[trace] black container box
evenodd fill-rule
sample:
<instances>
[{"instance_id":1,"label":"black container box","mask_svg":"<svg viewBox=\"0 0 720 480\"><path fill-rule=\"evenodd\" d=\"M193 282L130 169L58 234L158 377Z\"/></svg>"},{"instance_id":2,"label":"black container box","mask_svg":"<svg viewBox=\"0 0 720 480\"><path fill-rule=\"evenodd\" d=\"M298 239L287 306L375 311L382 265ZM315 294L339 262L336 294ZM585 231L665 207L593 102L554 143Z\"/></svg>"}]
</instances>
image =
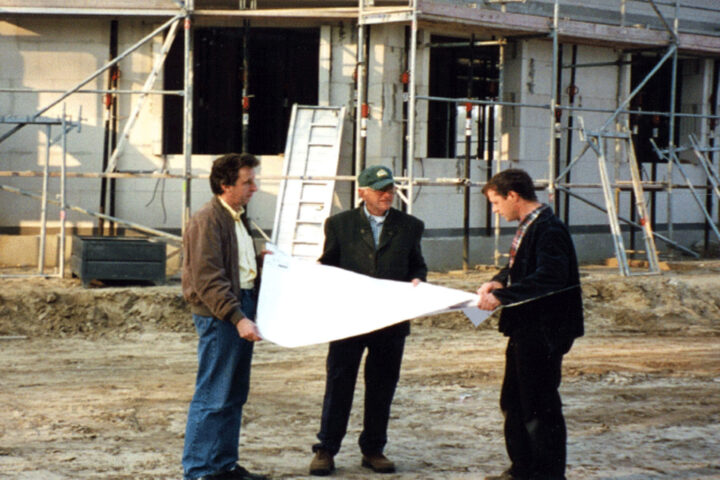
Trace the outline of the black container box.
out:
<instances>
[{"instance_id":1,"label":"black container box","mask_svg":"<svg viewBox=\"0 0 720 480\"><path fill-rule=\"evenodd\" d=\"M79 236L75 235L72 242L71 268L73 275L79 277L86 287L92 280L109 281L136 282L147 282L157 285L165 282L166 260L166 245L162 242L153 242L146 239L133 237L93 236Z\"/></svg>"}]
</instances>

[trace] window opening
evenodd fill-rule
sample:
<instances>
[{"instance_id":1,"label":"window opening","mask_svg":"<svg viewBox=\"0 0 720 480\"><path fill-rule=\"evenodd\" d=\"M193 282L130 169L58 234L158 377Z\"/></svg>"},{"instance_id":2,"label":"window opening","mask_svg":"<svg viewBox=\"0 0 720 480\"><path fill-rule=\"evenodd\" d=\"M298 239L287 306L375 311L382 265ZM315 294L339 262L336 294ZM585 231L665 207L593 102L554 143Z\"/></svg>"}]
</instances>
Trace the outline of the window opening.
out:
<instances>
[{"instance_id":1,"label":"window opening","mask_svg":"<svg viewBox=\"0 0 720 480\"><path fill-rule=\"evenodd\" d=\"M248 86L250 102L247 151L257 154L278 154L284 151L292 104L316 105L318 100L319 29L292 29L250 28L248 45ZM243 125L242 121L243 105L243 28L212 27L195 29L194 37L193 154L217 154L242 151ZM182 152L182 132L183 102L181 97L165 96L164 101L163 128L163 153L178 154ZM164 89L182 89L184 61L183 38L180 34L174 44L165 65Z\"/></svg>"},{"instance_id":2,"label":"window opening","mask_svg":"<svg viewBox=\"0 0 720 480\"><path fill-rule=\"evenodd\" d=\"M450 98L467 98L470 67L470 61L473 60L472 98L486 100L496 99L498 90L499 74L498 68L499 50L497 46L474 46L472 52L469 45L463 46L458 44L469 43L468 39L433 35L430 39L433 46L430 55L430 67L429 90L431 96ZM430 102L428 120L428 157L453 158L464 153L464 133L465 105L445 102ZM483 106L474 106L473 116L474 124L473 144L481 157L484 146L493 145L492 129L487 127L488 115Z\"/></svg>"}]
</instances>

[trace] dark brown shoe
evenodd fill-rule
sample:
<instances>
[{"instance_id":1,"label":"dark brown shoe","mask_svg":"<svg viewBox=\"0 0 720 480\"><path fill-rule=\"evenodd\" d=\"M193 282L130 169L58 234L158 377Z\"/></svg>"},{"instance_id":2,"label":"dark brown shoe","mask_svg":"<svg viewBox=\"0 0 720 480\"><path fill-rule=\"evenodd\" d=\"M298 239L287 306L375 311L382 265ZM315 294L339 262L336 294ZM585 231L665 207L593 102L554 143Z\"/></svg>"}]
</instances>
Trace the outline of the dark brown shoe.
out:
<instances>
[{"instance_id":1,"label":"dark brown shoe","mask_svg":"<svg viewBox=\"0 0 720 480\"><path fill-rule=\"evenodd\" d=\"M310 475L319 476L328 476L333 472L335 468L333 456L325 450L319 449L316 452L311 462L309 471Z\"/></svg>"},{"instance_id":2,"label":"dark brown shoe","mask_svg":"<svg viewBox=\"0 0 720 480\"><path fill-rule=\"evenodd\" d=\"M362 466L368 468L372 469L375 473L392 473L396 471L395 464L381 453L377 454L369 455L362 455Z\"/></svg>"},{"instance_id":3,"label":"dark brown shoe","mask_svg":"<svg viewBox=\"0 0 720 480\"><path fill-rule=\"evenodd\" d=\"M526 477L517 476L512 473L510 469L509 469L498 475L485 476L485 480L527 480Z\"/></svg>"}]
</instances>

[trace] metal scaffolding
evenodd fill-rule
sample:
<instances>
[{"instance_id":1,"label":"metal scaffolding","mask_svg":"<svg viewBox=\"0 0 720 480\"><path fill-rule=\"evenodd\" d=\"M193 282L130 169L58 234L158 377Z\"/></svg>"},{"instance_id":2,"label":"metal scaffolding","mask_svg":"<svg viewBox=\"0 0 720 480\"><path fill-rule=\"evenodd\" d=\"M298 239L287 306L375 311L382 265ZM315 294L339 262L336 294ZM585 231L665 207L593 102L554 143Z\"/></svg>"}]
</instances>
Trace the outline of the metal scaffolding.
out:
<instances>
[{"instance_id":1,"label":"metal scaffolding","mask_svg":"<svg viewBox=\"0 0 720 480\"><path fill-rule=\"evenodd\" d=\"M661 186L668 194L668 235L664 236L650 230L650 219L644 204L644 183L657 188L657 183L644 182L640 179L634 154L627 153L634 175L631 183L640 217L639 224L618 215L614 196L628 186L611 183L605 162L604 143L607 139L621 139L612 130L625 124L617 118L630 115L663 115L669 117L668 170L671 179L673 164L681 168L674 143L677 117L700 118L716 122L720 115L681 114L675 111L677 85L678 53L681 47L687 48L694 40L678 32L678 20L679 0L673 3L675 15L672 27L660 11L657 0L637 0L637 3L648 3L670 40L655 40L655 47L664 47L668 50L652 70L614 110L608 110L609 116L599 131L585 136L585 144L581 153L558 174L557 140L564 133L557 114L565 110L579 113L588 110L580 107L562 106L558 100L558 73L561 67L559 53L560 36L581 42L588 33L576 31L573 36L564 33L573 29L568 25L560 28L560 0L554 0L552 22L549 27L535 28L530 34L545 32L552 42L552 69L549 105L536 105L502 101L502 94L497 101L481 101L470 98L442 98L416 95L413 87L416 82L415 63L418 23L429 18L436 22L436 17L448 14L456 5L443 7L434 2L425 2L421 0L409 0L407 10L390 10L386 8L372 8L374 0L360 0L360 30L377 23L403 21L410 23L413 35L410 51L410 90L407 122L411 125L406 140L407 144L408 192L418 181L413 177L415 104L419 101L434 101L464 104L492 105L501 109L505 107L538 108L549 110L549 130L548 179L538 182L547 188L550 198L554 198L558 190L608 214L620 274L627 275L631 273L618 220L644 232L649 273L660 273L654 242L655 238L684 253L697 257L697 253L673 241L672 227L673 223L671 193L677 186L670 180ZM650 112L627 110L629 103L668 59L672 59L671 107L669 112ZM594 203L571 191L572 184L563 181L570 173L572 167L589 149L597 154L601 183L585 186L603 188L606 206ZM497 29L522 29L529 25L518 19L500 26L501 21L478 14L468 22L470 31L478 23L492 24ZM713 231L717 230L710 215L703 205L687 175L682 173ZM467 271L469 224L463 223L463 269ZM499 220L495 216L496 264L500 255L497 249L497 239L499 235ZM465 178L457 180L468 188L474 185L466 171ZM621 26L625 24L626 1L622 1ZM628 152L632 150L630 133L624 135ZM408 211L412 210L412 194L408 194ZM464 203L464 219L468 217L468 202ZM502 167L500 158L494 167L499 171ZM455 22L463 25L465 21L455 18ZM618 38L616 42L621 45L625 40ZM573 129L571 125L567 134L572 134ZM505 2L500 1L505 12ZM470 156L466 148L466 159ZM627 45L634 48L638 45Z\"/></svg>"}]
</instances>

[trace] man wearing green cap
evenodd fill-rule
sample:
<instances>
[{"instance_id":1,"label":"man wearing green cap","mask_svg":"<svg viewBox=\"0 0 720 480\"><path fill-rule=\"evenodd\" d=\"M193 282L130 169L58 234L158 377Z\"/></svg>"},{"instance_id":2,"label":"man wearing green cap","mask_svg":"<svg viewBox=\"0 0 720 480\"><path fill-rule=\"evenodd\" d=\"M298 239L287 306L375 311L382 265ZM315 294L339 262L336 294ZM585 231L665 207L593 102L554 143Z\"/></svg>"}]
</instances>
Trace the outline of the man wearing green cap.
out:
<instances>
[{"instance_id":1,"label":"man wearing green cap","mask_svg":"<svg viewBox=\"0 0 720 480\"><path fill-rule=\"evenodd\" d=\"M383 453L387 438L387 429L391 405L398 380L405 341L410 329L409 322L405 321L376 331L330 343L327 360L327 374L318 443L313 446L314 455L310 467L310 474L322 476L331 474L335 468L334 457L339 450L347 428L359 366L366 348L368 352L365 363L365 396L363 429L358 441L362 455L362 465L378 473L393 473L396 467ZM376 278L412 282L416 284L426 279L427 269L421 250L421 238L424 228L423 221L391 207L394 200L395 186L392 171L387 167L376 165L364 169L358 177L358 193L363 202L359 207L330 217L325 224L325 241L323 253L319 260L322 264L334 266ZM383 308L383 302L393 300L363 298L363 292L358 292L358 301L374 302L378 308Z\"/></svg>"}]
</instances>

